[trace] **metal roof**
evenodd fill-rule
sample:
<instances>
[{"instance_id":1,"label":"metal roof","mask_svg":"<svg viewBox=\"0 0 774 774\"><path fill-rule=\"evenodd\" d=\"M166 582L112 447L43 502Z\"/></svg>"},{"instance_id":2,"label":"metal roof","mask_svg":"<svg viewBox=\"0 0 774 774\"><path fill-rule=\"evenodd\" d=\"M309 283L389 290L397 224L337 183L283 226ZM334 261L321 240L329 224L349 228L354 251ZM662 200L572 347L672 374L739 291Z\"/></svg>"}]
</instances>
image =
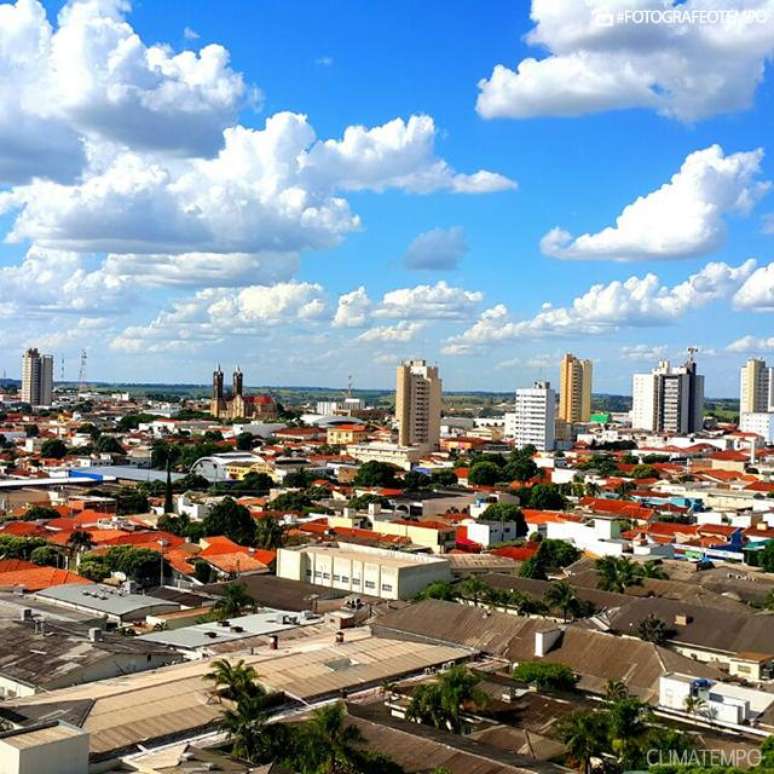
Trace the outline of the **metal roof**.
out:
<instances>
[{"instance_id":1,"label":"metal roof","mask_svg":"<svg viewBox=\"0 0 774 774\"><path fill-rule=\"evenodd\" d=\"M180 609L180 605L161 598L138 594L124 593L114 588L104 585L96 584L69 584L54 586L39 592L35 595L45 599L87 608L107 615L123 616L152 607L163 607L170 611Z\"/></svg>"}]
</instances>

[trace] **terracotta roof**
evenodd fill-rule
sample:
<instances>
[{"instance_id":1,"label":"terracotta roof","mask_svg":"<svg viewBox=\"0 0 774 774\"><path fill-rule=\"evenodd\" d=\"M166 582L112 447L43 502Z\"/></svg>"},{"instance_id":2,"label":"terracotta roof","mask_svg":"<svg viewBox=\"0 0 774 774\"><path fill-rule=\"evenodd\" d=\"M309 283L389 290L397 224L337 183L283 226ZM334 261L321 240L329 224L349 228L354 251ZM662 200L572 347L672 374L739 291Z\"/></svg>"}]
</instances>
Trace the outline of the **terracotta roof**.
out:
<instances>
[{"instance_id":1,"label":"terracotta roof","mask_svg":"<svg viewBox=\"0 0 774 774\"><path fill-rule=\"evenodd\" d=\"M33 569L28 568L0 573L0 587L22 587L29 592L39 591L51 587L66 584L91 584L91 581L73 572L46 566L37 566Z\"/></svg>"}]
</instances>

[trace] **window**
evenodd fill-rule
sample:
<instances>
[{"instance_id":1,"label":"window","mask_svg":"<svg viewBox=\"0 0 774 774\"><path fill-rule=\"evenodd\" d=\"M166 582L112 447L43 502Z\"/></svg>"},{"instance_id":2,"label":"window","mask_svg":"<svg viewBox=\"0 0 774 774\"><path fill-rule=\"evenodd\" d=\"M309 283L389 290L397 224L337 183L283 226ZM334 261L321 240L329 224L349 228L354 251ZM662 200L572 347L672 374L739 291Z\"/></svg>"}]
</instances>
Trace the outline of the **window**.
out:
<instances>
[{"instance_id":1,"label":"window","mask_svg":"<svg viewBox=\"0 0 774 774\"><path fill-rule=\"evenodd\" d=\"M360 585L361 582L359 578L355 578L353 577L352 581L353 585Z\"/></svg>"},{"instance_id":2,"label":"window","mask_svg":"<svg viewBox=\"0 0 774 774\"><path fill-rule=\"evenodd\" d=\"M365 588L370 589L375 589L375 582L371 581L365 581Z\"/></svg>"},{"instance_id":3,"label":"window","mask_svg":"<svg viewBox=\"0 0 774 774\"><path fill-rule=\"evenodd\" d=\"M341 576L337 574L334 574L333 577L333 581L336 582L340 582L341 580Z\"/></svg>"},{"instance_id":4,"label":"window","mask_svg":"<svg viewBox=\"0 0 774 774\"><path fill-rule=\"evenodd\" d=\"M326 579L330 579L330 574L326 572L327 573L323 573L322 578L328 580Z\"/></svg>"},{"instance_id":5,"label":"window","mask_svg":"<svg viewBox=\"0 0 774 774\"><path fill-rule=\"evenodd\" d=\"M392 592L393 588L392 585L388 584L382 584L382 590L388 592Z\"/></svg>"},{"instance_id":6,"label":"window","mask_svg":"<svg viewBox=\"0 0 774 774\"><path fill-rule=\"evenodd\" d=\"M341 578L341 582L346 583L350 582L349 581L349 577L345 575L342 575Z\"/></svg>"}]
</instances>

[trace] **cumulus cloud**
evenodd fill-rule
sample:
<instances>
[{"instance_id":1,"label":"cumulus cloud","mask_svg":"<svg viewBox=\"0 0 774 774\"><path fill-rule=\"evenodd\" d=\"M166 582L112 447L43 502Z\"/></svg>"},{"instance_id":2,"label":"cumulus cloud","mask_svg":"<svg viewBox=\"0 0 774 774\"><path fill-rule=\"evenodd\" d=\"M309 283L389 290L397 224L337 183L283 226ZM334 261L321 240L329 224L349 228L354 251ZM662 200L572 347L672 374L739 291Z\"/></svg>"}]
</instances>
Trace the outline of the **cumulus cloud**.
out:
<instances>
[{"instance_id":1,"label":"cumulus cloud","mask_svg":"<svg viewBox=\"0 0 774 774\"><path fill-rule=\"evenodd\" d=\"M384 343L395 342L407 342L413 339L424 327L424 323L420 322L412 322L403 320L392 326L380 326L372 328L364 332L357 337L357 341L364 342L380 342Z\"/></svg>"},{"instance_id":2,"label":"cumulus cloud","mask_svg":"<svg viewBox=\"0 0 774 774\"><path fill-rule=\"evenodd\" d=\"M554 335L600 334L625 326L647 326L665 324L676 321L689 311L718 299L730 297L754 271L755 261L749 260L736 267L720 262L712 262L683 282L670 287L663 284L655 274L648 274L643 277L632 276L626 280L594 285L584 294L575 298L569 307L555 307L547 302L534 318L520 321L512 321L507 306L499 304L484 311L474 325L462 334L451 338L447 343L447 347L465 348L469 351L476 345L512 340L524 337L540 337Z\"/></svg>"},{"instance_id":3,"label":"cumulus cloud","mask_svg":"<svg viewBox=\"0 0 774 774\"><path fill-rule=\"evenodd\" d=\"M319 142L305 115L284 112L268 118L264 129L230 128L224 132L224 146L214 159L171 160L126 150L107 159L103 167L73 186L40 179L0 195L0 210L17 213L8 241L31 239L44 246L85 251L105 250L118 253L174 253L207 252L230 253L288 252L332 246L360 224L346 200L337 195L340 189L401 187L428 190L452 186L454 178L435 177L431 183L425 171L438 165L432 154L432 120L421 120L422 133L410 129L413 118L400 130L394 122L366 133L370 139L362 146L346 138L341 142ZM427 186L417 186L415 176L425 181Z\"/></svg>"},{"instance_id":4,"label":"cumulus cloud","mask_svg":"<svg viewBox=\"0 0 774 774\"><path fill-rule=\"evenodd\" d=\"M766 266L762 266L750 275L734 296L733 303L736 308L762 312L774 312L774 261Z\"/></svg>"},{"instance_id":5,"label":"cumulus cloud","mask_svg":"<svg viewBox=\"0 0 774 774\"><path fill-rule=\"evenodd\" d=\"M725 216L732 213L746 214L768 189L770 184L755 179L760 173L763 150L726 155L718 145L689 154L680 169L669 182L625 207L616 220L616 225L595 233L587 233L575 238L563 228L554 228L541 238L540 248L544 254L564 259L611 259L620 261L684 258L708 253L723 245L726 233Z\"/></svg>"},{"instance_id":6,"label":"cumulus cloud","mask_svg":"<svg viewBox=\"0 0 774 774\"><path fill-rule=\"evenodd\" d=\"M194 350L204 345L220 342L227 335L249 335L273 326L317 319L325 313L326 306L323 289L319 284L290 282L268 286L252 285L235 291L222 288L212 288L201 290L191 297L176 301L169 310L162 311L150 324L129 326L111 341L112 350L132 353Z\"/></svg>"},{"instance_id":7,"label":"cumulus cloud","mask_svg":"<svg viewBox=\"0 0 774 774\"><path fill-rule=\"evenodd\" d=\"M444 270L458 268L461 260L468 251L468 247L463 227L455 226L447 229L436 228L420 234L411 242L404 256L404 264L410 269Z\"/></svg>"},{"instance_id":8,"label":"cumulus cloud","mask_svg":"<svg viewBox=\"0 0 774 774\"><path fill-rule=\"evenodd\" d=\"M749 335L736 340L727 346L727 350L734 352L749 353L757 353L774 352L774 337L757 337Z\"/></svg>"},{"instance_id":9,"label":"cumulus cloud","mask_svg":"<svg viewBox=\"0 0 774 774\"><path fill-rule=\"evenodd\" d=\"M38 0L19 0L14 4L0 4L0 104L3 108L0 129L0 181L20 183L36 175L60 180L74 179L84 162L83 137L183 155L213 155L222 144L222 131L233 122L250 93L239 74L230 69L228 51L214 44L197 51L174 53L165 45L146 46L124 17L130 6L122 0L72 0L61 9L55 29Z\"/></svg>"},{"instance_id":10,"label":"cumulus cloud","mask_svg":"<svg viewBox=\"0 0 774 774\"><path fill-rule=\"evenodd\" d=\"M334 327L361 327L365 325L367 321L371 306L371 301L364 286L360 287L339 297L337 308L333 321Z\"/></svg>"},{"instance_id":11,"label":"cumulus cloud","mask_svg":"<svg viewBox=\"0 0 774 774\"><path fill-rule=\"evenodd\" d=\"M462 319L469 316L483 299L483 293L476 291L469 291L462 288L450 286L444 281L440 281L434 285L419 285L412 288L402 288L385 293L380 304L373 311L373 317L403 319Z\"/></svg>"},{"instance_id":12,"label":"cumulus cloud","mask_svg":"<svg viewBox=\"0 0 774 774\"><path fill-rule=\"evenodd\" d=\"M476 109L482 117L530 118L540 116L574 116L595 112L643 107L682 121L695 121L717 114L749 108L764 74L765 62L774 54L774 0L726 0L719 15L716 6L703 0L640 0L632 5L631 0L532 0L531 18L535 25L526 38L528 44L549 52L544 58L526 57L513 69L499 63L488 78L480 80ZM662 13L661 22L653 18L651 23L638 22L631 14L646 11ZM691 19L690 13L717 12L714 18ZM663 20L664 11L673 15L669 22Z\"/></svg>"}]
</instances>

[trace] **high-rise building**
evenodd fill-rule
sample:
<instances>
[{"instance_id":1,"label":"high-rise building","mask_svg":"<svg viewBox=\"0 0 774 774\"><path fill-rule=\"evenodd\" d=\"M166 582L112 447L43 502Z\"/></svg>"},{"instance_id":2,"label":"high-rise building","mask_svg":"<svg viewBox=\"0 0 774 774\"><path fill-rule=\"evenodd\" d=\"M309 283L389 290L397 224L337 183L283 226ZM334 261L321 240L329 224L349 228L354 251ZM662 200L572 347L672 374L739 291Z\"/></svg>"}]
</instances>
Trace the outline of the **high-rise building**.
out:
<instances>
[{"instance_id":1,"label":"high-rise building","mask_svg":"<svg viewBox=\"0 0 774 774\"><path fill-rule=\"evenodd\" d=\"M530 444L542 451L554 449L555 445L556 395L549 382L536 382L532 388L519 388L516 392L515 412L505 414L505 433L514 439L515 446L519 448Z\"/></svg>"},{"instance_id":2,"label":"high-rise building","mask_svg":"<svg viewBox=\"0 0 774 774\"><path fill-rule=\"evenodd\" d=\"M581 360L568 352L560 362L559 418L569 423L582 422L589 422L591 413L592 375L593 367L591 361L587 359Z\"/></svg>"},{"instance_id":3,"label":"high-rise building","mask_svg":"<svg viewBox=\"0 0 774 774\"><path fill-rule=\"evenodd\" d=\"M693 350L689 350L689 356L684 366L672 368L669 361L660 361L657 367L648 374L634 374L633 381L632 425L636 429L679 434L697 432L703 428L704 377L698 374L693 356Z\"/></svg>"},{"instance_id":4,"label":"high-rise building","mask_svg":"<svg viewBox=\"0 0 774 774\"><path fill-rule=\"evenodd\" d=\"M741 369L740 376L740 414L774 412L774 368L768 367L764 360L751 357Z\"/></svg>"},{"instance_id":5,"label":"high-rise building","mask_svg":"<svg viewBox=\"0 0 774 774\"><path fill-rule=\"evenodd\" d=\"M429 366L425 360L410 360L398 365L396 373L396 385L395 408L399 429L398 443L402 446L416 446L426 448L436 448L440 440L440 432L442 385L437 366Z\"/></svg>"},{"instance_id":6,"label":"high-rise building","mask_svg":"<svg viewBox=\"0 0 774 774\"><path fill-rule=\"evenodd\" d=\"M53 398L53 355L41 355L36 348L30 348L24 353L22 363L22 388L21 393L22 401L33 406L51 406Z\"/></svg>"}]
</instances>

